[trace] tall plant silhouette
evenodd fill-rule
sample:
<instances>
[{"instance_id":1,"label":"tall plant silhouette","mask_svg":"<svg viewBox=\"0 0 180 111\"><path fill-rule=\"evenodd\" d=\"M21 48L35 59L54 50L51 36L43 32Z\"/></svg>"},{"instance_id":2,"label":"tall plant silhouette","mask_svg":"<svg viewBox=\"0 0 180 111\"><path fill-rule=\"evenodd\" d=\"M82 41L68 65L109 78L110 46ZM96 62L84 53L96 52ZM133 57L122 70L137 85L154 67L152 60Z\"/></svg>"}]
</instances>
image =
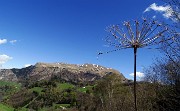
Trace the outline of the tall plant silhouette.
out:
<instances>
[{"instance_id":1,"label":"tall plant silhouette","mask_svg":"<svg viewBox=\"0 0 180 111\"><path fill-rule=\"evenodd\" d=\"M149 47L161 46L160 44L166 41L170 41L173 42L173 38L175 37L175 34L168 29L167 25L163 24L160 23L154 20L148 19L144 19L143 17L143 19L139 21L137 20L133 21L129 21L125 22L121 25L112 25L106 29L109 33L109 36L104 40L109 44L107 45L114 47L115 49L104 53L109 53L115 51L117 51L123 49L133 48L134 52L134 107L135 111L137 111L136 89L136 58L137 50L138 48ZM101 52L100 52L98 55L105 54Z\"/></svg>"}]
</instances>

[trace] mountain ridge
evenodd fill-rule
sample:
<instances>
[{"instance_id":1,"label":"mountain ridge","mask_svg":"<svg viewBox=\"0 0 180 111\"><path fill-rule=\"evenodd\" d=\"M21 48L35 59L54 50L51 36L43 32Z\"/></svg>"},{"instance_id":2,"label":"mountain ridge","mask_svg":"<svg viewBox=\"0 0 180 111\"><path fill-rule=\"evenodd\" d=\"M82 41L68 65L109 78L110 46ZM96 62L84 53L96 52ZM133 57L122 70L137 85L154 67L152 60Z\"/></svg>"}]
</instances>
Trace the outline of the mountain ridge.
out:
<instances>
[{"instance_id":1,"label":"mountain ridge","mask_svg":"<svg viewBox=\"0 0 180 111\"><path fill-rule=\"evenodd\" d=\"M92 64L87 64L89 63L83 64L71 64L59 62L55 63L49 63L39 62L34 65L29 66L24 68L19 69L15 68L9 69L1 69L0 72L0 80L11 81L18 81L27 80L27 79L33 82L39 81L42 80L48 80L54 78L52 77L56 77L65 81L70 81L75 83L82 82L88 82L97 80L105 76L105 75L113 73L118 74L122 77L122 82L127 80L123 75L123 74L118 71L114 69L105 67L100 65Z\"/></svg>"}]
</instances>

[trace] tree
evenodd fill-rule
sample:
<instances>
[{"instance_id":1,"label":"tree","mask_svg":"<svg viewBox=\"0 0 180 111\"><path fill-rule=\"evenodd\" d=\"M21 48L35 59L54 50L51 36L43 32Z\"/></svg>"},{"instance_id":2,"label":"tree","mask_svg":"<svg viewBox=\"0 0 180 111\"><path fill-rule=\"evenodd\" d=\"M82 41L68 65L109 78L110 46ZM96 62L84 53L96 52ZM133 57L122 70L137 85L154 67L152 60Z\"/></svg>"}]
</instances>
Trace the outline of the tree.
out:
<instances>
[{"instance_id":1,"label":"tree","mask_svg":"<svg viewBox=\"0 0 180 111\"><path fill-rule=\"evenodd\" d=\"M171 61L175 64L174 65L178 66L180 68L179 64L177 64L178 62L176 61L180 61L180 31L179 33L180 29L179 31L180 25L180 1L178 0L163 0L165 3L169 5L169 9L167 10L171 15L171 20L173 20L173 25L168 25L170 26L174 29L172 33L173 33L177 36L176 37L172 39L174 40L170 42L167 41L166 43L165 41L162 47L162 50L169 59Z\"/></svg>"},{"instance_id":2,"label":"tree","mask_svg":"<svg viewBox=\"0 0 180 111\"><path fill-rule=\"evenodd\" d=\"M178 28L180 27L180 1L178 0L161 0L163 1L169 5L170 6L168 10L167 10L171 15L171 19L175 22L174 26Z\"/></svg>"},{"instance_id":3,"label":"tree","mask_svg":"<svg viewBox=\"0 0 180 111\"><path fill-rule=\"evenodd\" d=\"M154 63L148 68L144 71L145 75L144 80L152 83L157 83L165 85L176 86L180 86L180 70L176 64L180 65L180 61L176 61L178 62L175 64L170 60L166 58L161 59L163 60L158 60Z\"/></svg>"},{"instance_id":4,"label":"tree","mask_svg":"<svg viewBox=\"0 0 180 111\"><path fill-rule=\"evenodd\" d=\"M175 37L174 33L171 33L170 29L168 29L167 25L160 23L154 20L150 20L144 19L140 21L136 20L134 22L130 21L124 22L124 24L122 26L118 25L113 25L107 28L108 33L109 31L109 36L107 36L106 41L110 46L115 47L115 50L112 50L104 53L109 53L115 51L121 50L122 49L133 48L134 52L134 107L135 111L137 111L137 107L136 102L137 102L136 97L136 59L137 49L140 48L153 46L159 46L159 44L169 41L173 41L171 40ZM98 55L104 54L101 52Z\"/></svg>"},{"instance_id":5,"label":"tree","mask_svg":"<svg viewBox=\"0 0 180 111\"><path fill-rule=\"evenodd\" d=\"M129 87L130 86L126 86L122 83L119 81L122 81L122 77L120 75L116 74L111 74L107 75L97 82L97 83L94 89L94 93L95 97L97 100L96 104L98 104L97 109L95 110L100 111L122 111L129 110L127 111L133 110L133 107L130 106L133 102L131 98L132 98L131 91Z\"/></svg>"},{"instance_id":6,"label":"tree","mask_svg":"<svg viewBox=\"0 0 180 111\"><path fill-rule=\"evenodd\" d=\"M144 80L150 82L155 86L156 94L156 98L155 102L157 106L155 107L161 111L179 111L180 109L180 70L177 66L176 64L179 64L180 66L180 61L174 61L178 63L175 64L170 60L166 58L163 58L163 60L156 60L158 61L152 64L145 72L145 76Z\"/></svg>"}]
</instances>

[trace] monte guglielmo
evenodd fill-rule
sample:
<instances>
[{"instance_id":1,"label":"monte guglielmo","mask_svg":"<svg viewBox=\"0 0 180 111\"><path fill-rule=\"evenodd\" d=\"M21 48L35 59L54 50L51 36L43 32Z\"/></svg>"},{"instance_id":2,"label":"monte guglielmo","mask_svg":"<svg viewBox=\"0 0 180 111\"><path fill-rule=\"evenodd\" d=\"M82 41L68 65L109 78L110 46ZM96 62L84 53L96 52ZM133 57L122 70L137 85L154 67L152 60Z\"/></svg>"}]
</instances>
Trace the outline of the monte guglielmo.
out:
<instances>
[{"instance_id":1,"label":"monte guglielmo","mask_svg":"<svg viewBox=\"0 0 180 111\"><path fill-rule=\"evenodd\" d=\"M31 66L20 69L12 68L14 69L1 69L0 72L0 80L13 81L24 81L28 80L32 82L34 82L44 80L49 80L53 78L57 78L67 82L77 83L80 82L91 82L99 79L105 76L105 75L114 73L120 75L122 78L122 82L128 81L127 80L120 72L116 70L111 68L107 68L99 65L91 64L84 64L80 65L76 64L58 63L36 63L35 65L31 65Z\"/></svg>"}]
</instances>

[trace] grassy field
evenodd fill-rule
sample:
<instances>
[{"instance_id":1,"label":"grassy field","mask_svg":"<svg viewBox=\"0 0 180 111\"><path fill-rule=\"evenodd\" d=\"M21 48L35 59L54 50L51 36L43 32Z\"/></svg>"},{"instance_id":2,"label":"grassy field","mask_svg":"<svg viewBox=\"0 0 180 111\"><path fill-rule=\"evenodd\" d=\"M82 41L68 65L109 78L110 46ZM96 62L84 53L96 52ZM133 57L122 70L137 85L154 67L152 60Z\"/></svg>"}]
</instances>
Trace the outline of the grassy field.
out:
<instances>
[{"instance_id":1,"label":"grassy field","mask_svg":"<svg viewBox=\"0 0 180 111\"><path fill-rule=\"evenodd\" d=\"M0 81L0 87L3 86L12 86L18 89L22 88L21 87L21 84L20 84L16 82L3 81Z\"/></svg>"},{"instance_id":2,"label":"grassy field","mask_svg":"<svg viewBox=\"0 0 180 111\"><path fill-rule=\"evenodd\" d=\"M78 88L78 91L82 92L86 92L88 90L93 90L91 89L95 86L84 86L86 87L82 87Z\"/></svg>"},{"instance_id":3,"label":"grassy field","mask_svg":"<svg viewBox=\"0 0 180 111\"><path fill-rule=\"evenodd\" d=\"M59 85L58 83L58 88L61 88L59 89L64 90L70 88L74 88L75 86L71 84L67 83L60 83Z\"/></svg>"},{"instance_id":4,"label":"grassy field","mask_svg":"<svg viewBox=\"0 0 180 111\"><path fill-rule=\"evenodd\" d=\"M0 104L0 111L13 111L15 109L11 107L3 104Z\"/></svg>"},{"instance_id":5,"label":"grassy field","mask_svg":"<svg viewBox=\"0 0 180 111\"><path fill-rule=\"evenodd\" d=\"M40 94L42 93L43 88L39 87L34 87L29 90L37 92Z\"/></svg>"}]
</instances>

